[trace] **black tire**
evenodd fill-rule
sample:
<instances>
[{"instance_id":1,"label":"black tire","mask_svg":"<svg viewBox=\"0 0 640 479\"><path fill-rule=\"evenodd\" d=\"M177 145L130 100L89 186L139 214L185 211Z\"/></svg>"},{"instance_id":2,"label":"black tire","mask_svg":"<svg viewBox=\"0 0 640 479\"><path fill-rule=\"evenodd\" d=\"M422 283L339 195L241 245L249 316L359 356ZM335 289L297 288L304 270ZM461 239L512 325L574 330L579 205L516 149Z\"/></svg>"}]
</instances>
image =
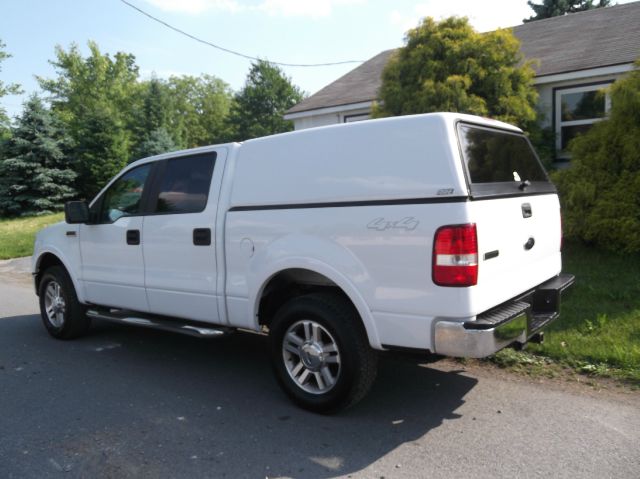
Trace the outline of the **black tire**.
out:
<instances>
[{"instance_id":1,"label":"black tire","mask_svg":"<svg viewBox=\"0 0 640 479\"><path fill-rule=\"evenodd\" d=\"M43 273L39 286L39 300L41 315L45 328L52 337L59 339L72 339L86 334L90 326L90 319L86 315L86 308L78 300L72 280L66 270L60 266L52 266ZM47 311L48 289L56 289L56 284L59 288L58 297L62 298L63 306L58 308L58 314L51 317Z\"/></svg>"},{"instance_id":2,"label":"black tire","mask_svg":"<svg viewBox=\"0 0 640 479\"><path fill-rule=\"evenodd\" d=\"M305 409L320 413L329 413L352 406L362 399L372 386L377 372L377 354L370 346L363 326L357 312L351 303L342 296L332 293L315 293L294 298L281 307L275 316L270 326L271 358L276 377L281 387L294 403ZM310 357L306 352L302 353L303 346L309 350L311 340L299 346L298 354L284 350L286 332L307 331L307 321L323 339L316 343L332 349L332 343L336 347L339 358L338 367L334 364L330 364L327 358L331 353ZM333 383L322 378L325 376L314 368L322 369L326 367L336 368L329 372L329 379L333 379ZM295 364L303 370L296 381L292 376L296 371ZM304 381L300 385L300 380L306 369L310 369ZM307 368L307 364L310 360L318 361ZM318 389L313 393L306 389ZM325 386L326 391L321 389L320 384ZM317 379L316 374L320 374L321 379ZM307 362L302 361L303 354ZM303 330L295 330L298 326ZM300 339L297 334L296 342Z\"/></svg>"}]
</instances>

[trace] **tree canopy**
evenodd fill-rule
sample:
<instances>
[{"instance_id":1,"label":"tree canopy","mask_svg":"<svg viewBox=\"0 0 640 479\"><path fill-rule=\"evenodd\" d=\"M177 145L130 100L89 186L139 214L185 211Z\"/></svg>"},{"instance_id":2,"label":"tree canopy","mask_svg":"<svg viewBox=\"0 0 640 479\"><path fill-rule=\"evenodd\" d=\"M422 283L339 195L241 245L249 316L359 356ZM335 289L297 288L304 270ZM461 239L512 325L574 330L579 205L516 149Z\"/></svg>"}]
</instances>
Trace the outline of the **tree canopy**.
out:
<instances>
[{"instance_id":1,"label":"tree canopy","mask_svg":"<svg viewBox=\"0 0 640 479\"><path fill-rule=\"evenodd\" d=\"M76 44L67 51L60 47L56 47L56 60L51 62L59 75L54 79L39 79L41 88L49 93L53 111L64 121L75 144L74 155L77 161L78 191L82 197L91 198L105 182L118 172L129 160L132 141L132 123L137 102L135 96L138 68L132 55L119 52L112 56L101 53L96 43L89 42L89 56L84 58Z\"/></svg>"},{"instance_id":2,"label":"tree canopy","mask_svg":"<svg viewBox=\"0 0 640 479\"><path fill-rule=\"evenodd\" d=\"M537 4L530 0L526 2L533 11L536 14L522 21L526 23L529 22L578 12L598 8L610 6L611 0L583 0L543 0L541 4Z\"/></svg>"},{"instance_id":3,"label":"tree canopy","mask_svg":"<svg viewBox=\"0 0 640 479\"><path fill-rule=\"evenodd\" d=\"M86 54L74 43L69 48L55 47L55 57L51 62L55 70L53 78L38 78L48 109L38 97L25 104L23 116L11 131L4 111L0 111L0 158L3 178L0 182L0 199L14 198L0 207L0 215L60 209L63 199L74 191L77 197L90 199L127 163L141 158L174 150L239 140L292 130L292 123L281 119L284 112L302 99L302 94L278 68L264 61L252 64L243 88L235 95L227 83L212 75L204 74L197 76L184 75L161 79L154 75L149 79L141 80L134 56L125 52L103 53L95 42L89 42ZM25 140L27 125L34 125L39 121L38 139ZM0 83L0 96L18 92L18 86ZM33 154L17 149L19 144L32 146ZM29 182L18 189L20 176L29 176ZM0 63L8 57L0 41ZM14 201L19 191L23 192L18 207ZM42 201L48 194L51 199L50 204ZM4 136L12 138L9 142L2 142ZM2 130L3 123L7 125L5 136ZM57 183L60 187L57 191L52 183Z\"/></svg>"},{"instance_id":4,"label":"tree canopy","mask_svg":"<svg viewBox=\"0 0 640 479\"><path fill-rule=\"evenodd\" d=\"M20 86L16 84L7 84L0 80L0 99L7 95L20 93ZM9 120L6 113L6 110L0 106L0 139L1 139L8 126ZM12 56L5 51L6 45L0 39L0 74L2 71L2 64L6 59Z\"/></svg>"},{"instance_id":5,"label":"tree canopy","mask_svg":"<svg viewBox=\"0 0 640 479\"><path fill-rule=\"evenodd\" d=\"M227 141L229 137L225 121L233 100L231 89L225 82L211 75L191 76L172 76L168 81L155 78L145 81L138 80L138 68L132 55L120 52L112 56L102 53L95 42L89 42L89 54L85 58L76 44L67 49L56 47L56 59L52 62L58 75L52 79L39 78L40 85L49 95L53 111L67 126L75 145L72 154L77 161L78 190L81 197L90 198L128 162L147 156L182 148L188 148Z\"/></svg>"},{"instance_id":6,"label":"tree canopy","mask_svg":"<svg viewBox=\"0 0 640 479\"><path fill-rule=\"evenodd\" d=\"M230 111L233 100L233 94L228 84L215 76L204 74L198 77L185 75L181 76L172 76L165 84L169 100L169 106L167 130L173 132L176 144L183 148L187 148L225 142L229 140L229 135L225 121Z\"/></svg>"},{"instance_id":7,"label":"tree canopy","mask_svg":"<svg viewBox=\"0 0 640 479\"><path fill-rule=\"evenodd\" d=\"M266 61L259 61L252 64L243 88L236 96L230 112L228 122L232 138L240 141L276 133L291 131L293 127L292 122L282 119L285 112L304 98L303 92L291 83L280 68Z\"/></svg>"},{"instance_id":8,"label":"tree canopy","mask_svg":"<svg viewBox=\"0 0 640 479\"><path fill-rule=\"evenodd\" d=\"M431 18L426 18L415 28L407 32L404 46L397 51L388 62L382 74L382 85L379 92L380 103L375 107L374 113L376 117L443 111L459 112L487 116L525 127L537 119L536 109L537 93L533 85L534 72L529 61L524 61L519 50L519 42L510 30L499 30L487 33L477 33L465 18L451 17L438 22Z\"/></svg>"}]
</instances>

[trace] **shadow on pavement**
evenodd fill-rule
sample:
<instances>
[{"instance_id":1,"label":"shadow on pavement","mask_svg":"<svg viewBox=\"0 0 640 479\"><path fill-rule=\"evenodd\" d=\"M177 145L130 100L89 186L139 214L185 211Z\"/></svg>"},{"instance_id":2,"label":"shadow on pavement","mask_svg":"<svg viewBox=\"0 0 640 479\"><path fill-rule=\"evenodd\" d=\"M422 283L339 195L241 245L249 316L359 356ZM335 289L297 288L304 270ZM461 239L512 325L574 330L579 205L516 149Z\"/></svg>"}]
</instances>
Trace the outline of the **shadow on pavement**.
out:
<instances>
[{"instance_id":1,"label":"shadow on pavement","mask_svg":"<svg viewBox=\"0 0 640 479\"><path fill-rule=\"evenodd\" d=\"M446 420L455 420L463 399L478 381L458 374L441 372L404 359L382 358L377 382L368 397L355 407L332 417L307 413L290 404L271 375L266 337L243 332L217 340L205 340L96 322L89 337L68 342L49 339L37 316L18 316L0 320L0 467L11 476L57 476L64 470L66 477L277 477L281 476L323 478L358 472L400 446L423 437Z\"/></svg>"}]
</instances>

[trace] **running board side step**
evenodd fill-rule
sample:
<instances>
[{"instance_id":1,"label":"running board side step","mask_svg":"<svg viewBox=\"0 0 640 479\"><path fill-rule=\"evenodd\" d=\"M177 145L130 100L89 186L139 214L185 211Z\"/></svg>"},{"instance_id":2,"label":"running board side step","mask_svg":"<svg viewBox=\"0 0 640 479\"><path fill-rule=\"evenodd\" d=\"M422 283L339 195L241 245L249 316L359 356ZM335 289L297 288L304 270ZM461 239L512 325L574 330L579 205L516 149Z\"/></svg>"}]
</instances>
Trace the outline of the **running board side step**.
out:
<instances>
[{"instance_id":1,"label":"running board side step","mask_svg":"<svg viewBox=\"0 0 640 479\"><path fill-rule=\"evenodd\" d=\"M144 316L130 312L116 309L104 310L89 309L86 313L88 317L126 325L130 325L171 332L202 338L217 338L228 334L234 331L234 329L221 326L213 327L206 323L195 322L177 318L167 318Z\"/></svg>"}]
</instances>

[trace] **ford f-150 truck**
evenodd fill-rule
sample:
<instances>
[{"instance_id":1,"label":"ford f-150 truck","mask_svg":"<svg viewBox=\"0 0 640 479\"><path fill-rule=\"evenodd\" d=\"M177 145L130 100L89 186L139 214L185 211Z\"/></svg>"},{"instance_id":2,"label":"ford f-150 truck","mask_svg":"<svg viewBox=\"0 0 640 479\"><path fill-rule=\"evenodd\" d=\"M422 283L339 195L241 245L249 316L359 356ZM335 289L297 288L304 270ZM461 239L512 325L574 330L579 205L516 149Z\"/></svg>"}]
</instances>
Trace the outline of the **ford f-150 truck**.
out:
<instances>
[{"instance_id":1,"label":"ford f-150 truck","mask_svg":"<svg viewBox=\"0 0 640 479\"><path fill-rule=\"evenodd\" d=\"M509 345L521 345L539 336L541 328L558 317L561 293L573 283L573 276L561 273L561 217L557 193L525 135L515 126L463 114L437 113L358 122L293 132L246 141L170 153L136 161L111 180L92 202L70 202L65 207L66 220L41 231L36 238L33 272L44 325L54 338L71 339L86 333L93 318L168 330L203 337L216 337L238 329L268 333L276 379L294 402L312 411L332 411L355 403L369 390L376 373L377 351L401 349L457 357L485 357Z\"/></svg>"}]
</instances>

